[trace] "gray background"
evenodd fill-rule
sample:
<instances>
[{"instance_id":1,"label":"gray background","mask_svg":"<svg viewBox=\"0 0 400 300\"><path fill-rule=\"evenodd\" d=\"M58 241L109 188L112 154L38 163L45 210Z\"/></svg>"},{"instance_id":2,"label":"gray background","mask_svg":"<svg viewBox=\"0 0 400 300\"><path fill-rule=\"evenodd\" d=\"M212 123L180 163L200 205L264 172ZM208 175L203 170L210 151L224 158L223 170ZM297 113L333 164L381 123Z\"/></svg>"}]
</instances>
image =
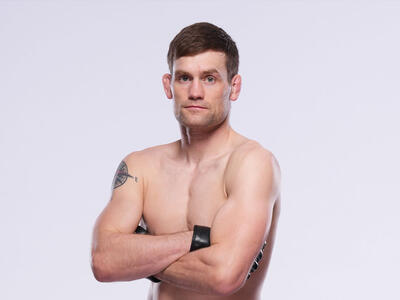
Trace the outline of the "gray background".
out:
<instances>
[{"instance_id":1,"label":"gray background","mask_svg":"<svg viewBox=\"0 0 400 300\"><path fill-rule=\"evenodd\" d=\"M121 159L132 151L180 138L171 103L163 94L160 77L167 71L166 56L169 42L181 28L198 21L209 21L225 29L237 43L241 57L240 73L243 77L242 95L232 106L231 125L238 132L258 141L275 154L280 162L283 175L283 206L275 249L267 279L263 288L264 299L399 299L398 283L400 266L399 219L399 149L400 17L400 1L284 1L146 1L0 1L0 141L1 299L145 299L149 282L145 279L132 282L98 283L91 274L89 253L92 228L96 218L109 199L113 175Z\"/></svg>"}]
</instances>

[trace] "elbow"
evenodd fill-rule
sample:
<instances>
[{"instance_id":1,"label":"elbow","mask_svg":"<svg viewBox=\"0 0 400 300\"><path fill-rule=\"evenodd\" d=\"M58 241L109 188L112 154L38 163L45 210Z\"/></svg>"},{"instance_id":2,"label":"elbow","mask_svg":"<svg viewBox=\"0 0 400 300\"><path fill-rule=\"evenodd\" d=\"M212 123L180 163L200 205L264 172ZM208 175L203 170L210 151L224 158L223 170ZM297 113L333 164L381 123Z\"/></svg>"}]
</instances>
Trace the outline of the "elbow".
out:
<instances>
[{"instance_id":1,"label":"elbow","mask_svg":"<svg viewBox=\"0 0 400 300\"><path fill-rule=\"evenodd\" d=\"M110 269L106 266L105 260L103 255L99 253L92 253L91 260L91 266L92 272L96 280L100 282L110 282L112 281L111 274L108 270Z\"/></svg>"},{"instance_id":2,"label":"elbow","mask_svg":"<svg viewBox=\"0 0 400 300\"><path fill-rule=\"evenodd\" d=\"M226 267L225 269L219 271L216 276L215 293L219 296L229 296L235 293L236 292L244 285L246 276L247 275L243 276L242 272L238 271L235 271Z\"/></svg>"}]
</instances>

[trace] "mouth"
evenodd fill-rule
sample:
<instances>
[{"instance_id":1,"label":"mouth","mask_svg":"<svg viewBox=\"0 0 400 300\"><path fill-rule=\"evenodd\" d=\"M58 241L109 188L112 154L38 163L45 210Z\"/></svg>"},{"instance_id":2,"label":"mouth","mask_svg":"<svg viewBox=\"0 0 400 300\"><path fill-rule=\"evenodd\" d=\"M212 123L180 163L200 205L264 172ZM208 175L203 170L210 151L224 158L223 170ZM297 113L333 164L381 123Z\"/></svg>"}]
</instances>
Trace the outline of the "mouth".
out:
<instances>
[{"instance_id":1,"label":"mouth","mask_svg":"<svg viewBox=\"0 0 400 300\"><path fill-rule=\"evenodd\" d=\"M185 106L185 108L200 109L207 109L205 107L199 106Z\"/></svg>"}]
</instances>

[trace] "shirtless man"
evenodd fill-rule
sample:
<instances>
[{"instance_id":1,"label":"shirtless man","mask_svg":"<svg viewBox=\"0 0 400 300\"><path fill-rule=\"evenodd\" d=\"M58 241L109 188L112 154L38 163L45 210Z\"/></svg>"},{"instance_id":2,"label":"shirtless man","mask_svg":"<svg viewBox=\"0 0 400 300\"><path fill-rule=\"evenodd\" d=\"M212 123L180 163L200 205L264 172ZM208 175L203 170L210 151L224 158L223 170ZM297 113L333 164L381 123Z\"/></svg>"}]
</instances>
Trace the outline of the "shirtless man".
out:
<instances>
[{"instance_id":1,"label":"shirtless man","mask_svg":"<svg viewBox=\"0 0 400 300\"><path fill-rule=\"evenodd\" d=\"M112 198L97 219L93 232L92 247L92 268L95 278L101 282L130 281L147 277L152 280L148 296L152 300L244 299L249 300L261 299L261 291L273 248L280 207L280 174L278 164L272 153L264 148L257 142L240 135L229 126L230 102L238 99L241 86L241 77L237 74L239 58L235 43L225 31L209 23L197 23L183 29L171 42L168 54L170 73L163 76L162 81L167 98L173 101L174 113L180 127L181 139L168 144L152 147L129 154L122 161L114 178ZM142 225L144 234L138 234L138 225Z\"/></svg>"}]
</instances>

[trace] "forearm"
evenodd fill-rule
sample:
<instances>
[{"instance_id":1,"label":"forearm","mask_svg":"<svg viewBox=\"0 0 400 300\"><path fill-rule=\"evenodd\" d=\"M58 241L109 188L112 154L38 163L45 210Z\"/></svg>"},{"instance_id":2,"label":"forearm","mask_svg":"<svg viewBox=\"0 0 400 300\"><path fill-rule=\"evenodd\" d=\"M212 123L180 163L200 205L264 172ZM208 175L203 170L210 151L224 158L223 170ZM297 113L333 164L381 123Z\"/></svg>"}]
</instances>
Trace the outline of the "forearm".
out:
<instances>
[{"instance_id":1,"label":"forearm","mask_svg":"<svg viewBox=\"0 0 400 300\"><path fill-rule=\"evenodd\" d=\"M158 236L134 234L116 233L104 233L99 235L99 240L92 255L92 268L96 278L100 281L128 281L146 277L157 273L164 269L169 265L185 254L189 252L193 231L187 231L178 233Z\"/></svg>"},{"instance_id":2,"label":"forearm","mask_svg":"<svg viewBox=\"0 0 400 300\"><path fill-rule=\"evenodd\" d=\"M198 250L186 254L174 262L161 272L154 275L162 281L173 285L182 288L194 291L198 293L216 295L221 293L223 283L222 281L220 263L219 257L217 253L217 246L213 246Z\"/></svg>"}]
</instances>

